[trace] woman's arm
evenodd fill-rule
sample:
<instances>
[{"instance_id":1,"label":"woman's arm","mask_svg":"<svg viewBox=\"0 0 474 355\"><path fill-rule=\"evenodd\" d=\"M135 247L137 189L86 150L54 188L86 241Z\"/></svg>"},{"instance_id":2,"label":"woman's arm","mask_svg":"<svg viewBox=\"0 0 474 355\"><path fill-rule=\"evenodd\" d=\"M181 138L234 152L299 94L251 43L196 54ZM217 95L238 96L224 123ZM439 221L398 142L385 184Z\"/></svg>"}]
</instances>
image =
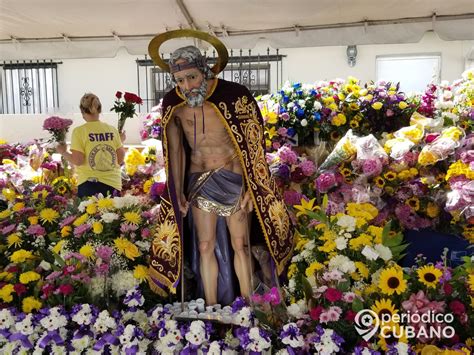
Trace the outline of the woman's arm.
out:
<instances>
[{"instance_id":1,"label":"woman's arm","mask_svg":"<svg viewBox=\"0 0 474 355\"><path fill-rule=\"evenodd\" d=\"M56 151L60 154L70 163L76 166L78 166L83 165L85 161L85 157L84 153L75 150L71 150L71 152L68 151L67 146L65 143L61 143L56 147Z\"/></svg>"}]
</instances>

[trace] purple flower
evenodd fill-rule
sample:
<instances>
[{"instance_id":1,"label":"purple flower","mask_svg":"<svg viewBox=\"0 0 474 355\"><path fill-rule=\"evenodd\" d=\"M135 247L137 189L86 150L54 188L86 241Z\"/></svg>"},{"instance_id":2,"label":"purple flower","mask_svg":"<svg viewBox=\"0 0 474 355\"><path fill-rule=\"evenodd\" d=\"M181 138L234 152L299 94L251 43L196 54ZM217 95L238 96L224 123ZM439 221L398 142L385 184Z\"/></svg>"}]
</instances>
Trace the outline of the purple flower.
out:
<instances>
[{"instance_id":1,"label":"purple flower","mask_svg":"<svg viewBox=\"0 0 474 355\"><path fill-rule=\"evenodd\" d=\"M325 172L318 176L316 180L316 188L320 191L318 192L324 193L328 192L331 188L337 185L336 177L334 173L332 172Z\"/></svg>"},{"instance_id":2,"label":"purple flower","mask_svg":"<svg viewBox=\"0 0 474 355\"><path fill-rule=\"evenodd\" d=\"M46 234L46 230L40 225L34 224L36 225L31 225L27 228L26 232L31 235L40 236L42 236Z\"/></svg>"},{"instance_id":3,"label":"purple flower","mask_svg":"<svg viewBox=\"0 0 474 355\"><path fill-rule=\"evenodd\" d=\"M60 228L61 228L70 224L76 219L76 216L75 215L71 215L71 216L65 218L60 224Z\"/></svg>"},{"instance_id":4,"label":"purple flower","mask_svg":"<svg viewBox=\"0 0 474 355\"><path fill-rule=\"evenodd\" d=\"M86 223L79 226L74 229L74 234L76 237L80 237L80 236L88 231L92 228L90 224Z\"/></svg>"},{"instance_id":5,"label":"purple flower","mask_svg":"<svg viewBox=\"0 0 474 355\"><path fill-rule=\"evenodd\" d=\"M278 153L281 161L282 163L295 164L297 161L298 157L296 153L290 148L286 146L283 146L279 151Z\"/></svg>"},{"instance_id":6,"label":"purple flower","mask_svg":"<svg viewBox=\"0 0 474 355\"><path fill-rule=\"evenodd\" d=\"M362 170L364 174L368 177L373 177L381 174L383 166L381 161L378 159L368 159L364 161L362 165Z\"/></svg>"},{"instance_id":7,"label":"purple flower","mask_svg":"<svg viewBox=\"0 0 474 355\"><path fill-rule=\"evenodd\" d=\"M300 163L299 166L301 169L304 175L308 177L313 175L314 174L316 169L315 165L311 160L307 159Z\"/></svg>"},{"instance_id":8,"label":"purple flower","mask_svg":"<svg viewBox=\"0 0 474 355\"><path fill-rule=\"evenodd\" d=\"M97 256L101 259L106 262L110 261L111 255L113 254L113 250L111 247L107 246L99 246L96 251Z\"/></svg>"},{"instance_id":9,"label":"purple flower","mask_svg":"<svg viewBox=\"0 0 474 355\"><path fill-rule=\"evenodd\" d=\"M1 232L4 235L10 234L12 231L16 229L16 226L14 224L10 224L12 225L9 225L3 228Z\"/></svg>"}]
</instances>

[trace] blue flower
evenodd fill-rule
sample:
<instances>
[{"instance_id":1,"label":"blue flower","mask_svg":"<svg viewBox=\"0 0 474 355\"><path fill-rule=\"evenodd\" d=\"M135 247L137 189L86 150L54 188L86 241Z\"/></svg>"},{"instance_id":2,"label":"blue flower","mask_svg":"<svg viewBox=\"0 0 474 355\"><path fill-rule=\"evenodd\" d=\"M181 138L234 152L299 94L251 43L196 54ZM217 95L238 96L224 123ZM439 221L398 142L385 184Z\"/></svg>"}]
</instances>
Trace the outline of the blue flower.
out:
<instances>
[{"instance_id":1,"label":"blue flower","mask_svg":"<svg viewBox=\"0 0 474 355\"><path fill-rule=\"evenodd\" d=\"M297 89L301 88L302 84L300 83L295 83L294 85L293 83L293 88L296 89Z\"/></svg>"},{"instance_id":2,"label":"blue flower","mask_svg":"<svg viewBox=\"0 0 474 355\"><path fill-rule=\"evenodd\" d=\"M315 112L313 115L314 120L319 121L321 120L321 116L319 112Z\"/></svg>"},{"instance_id":3,"label":"blue flower","mask_svg":"<svg viewBox=\"0 0 474 355\"><path fill-rule=\"evenodd\" d=\"M283 95L283 103L288 103L290 99L289 98L289 97L285 95L284 97Z\"/></svg>"},{"instance_id":4,"label":"blue flower","mask_svg":"<svg viewBox=\"0 0 474 355\"><path fill-rule=\"evenodd\" d=\"M288 127L287 134L288 136L292 137L296 134L296 130L292 127L290 127L289 129Z\"/></svg>"},{"instance_id":5,"label":"blue flower","mask_svg":"<svg viewBox=\"0 0 474 355\"><path fill-rule=\"evenodd\" d=\"M299 119L300 118L304 117L305 115L304 109L303 108L299 108L298 110L297 108L296 115Z\"/></svg>"}]
</instances>

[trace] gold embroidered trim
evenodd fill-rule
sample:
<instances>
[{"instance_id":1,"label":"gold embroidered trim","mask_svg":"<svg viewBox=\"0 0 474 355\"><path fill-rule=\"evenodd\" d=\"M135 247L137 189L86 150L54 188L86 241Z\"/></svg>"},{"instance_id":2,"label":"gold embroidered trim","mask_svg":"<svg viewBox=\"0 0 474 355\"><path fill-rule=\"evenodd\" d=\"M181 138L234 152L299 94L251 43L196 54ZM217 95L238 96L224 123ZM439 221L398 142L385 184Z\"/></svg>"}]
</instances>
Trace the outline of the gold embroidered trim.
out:
<instances>
[{"instance_id":1,"label":"gold embroidered trim","mask_svg":"<svg viewBox=\"0 0 474 355\"><path fill-rule=\"evenodd\" d=\"M207 200L207 199L201 196L196 196L193 201L193 205L201 210L221 216L227 217L232 215L240 209L240 198L234 206L228 206L220 204L214 201Z\"/></svg>"}]
</instances>

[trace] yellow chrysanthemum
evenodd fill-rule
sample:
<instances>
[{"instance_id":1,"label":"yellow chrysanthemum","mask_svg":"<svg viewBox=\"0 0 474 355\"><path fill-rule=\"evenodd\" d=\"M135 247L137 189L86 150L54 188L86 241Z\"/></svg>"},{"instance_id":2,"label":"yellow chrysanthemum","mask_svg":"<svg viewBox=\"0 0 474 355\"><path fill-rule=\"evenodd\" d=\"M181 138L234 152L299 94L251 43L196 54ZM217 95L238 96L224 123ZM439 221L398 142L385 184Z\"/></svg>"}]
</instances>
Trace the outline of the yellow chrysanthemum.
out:
<instances>
[{"instance_id":1,"label":"yellow chrysanthemum","mask_svg":"<svg viewBox=\"0 0 474 355\"><path fill-rule=\"evenodd\" d=\"M346 207L347 214L355 218L362 218L368 221L369 221L377 217L378 213L379 213L377 208L371 204L369 203L364 203L360 204L356 203L348 203Z\"/></svg>"},{"instance_id":2,"label":"yellow chrysanthemum","mask_svg":"<svg viewBox=\"0 0 474 355\"><path fill-rule=\"evenodd\" d=\"M14 263L23 263L27 260L33 258L32 252L21 249L19 250L14 252L10 257L10 261Z\"/></svg>"},{"instance_id":3,"label":"yellow chrysanthemum","mask_svg":"<svg viewBox=\"0 0 474 355\"><path fill-rule=\"evenodd\" d=\"M4 285L0 290L0 297L4 302L8 303L14 300L12 294L14 291L14 286L11 284L6 284L8 285Z\"/></svg>"},{"instance_id":4,"label":"yellow chrysanthemum","mask_svg":"<svg viewBox=\"0 0 474 355\"><path fill-rule=\"evenodd\" d=\"M305 273L307 277L313 276L316 272L324 268L324 265L316 261L313 261L307 269L306 267Z\"/></svg>"},{"instance_id":5,"label":"yellow chrysanthemum","mask_svg":"<svg viewBox=\"0 0 474 355\"><path fill-rule=\"evenodd\" d=\"M63 247L65 243L65 240L60 240L52 249L53 252L57 254L59 254Z\"/></svg>"},{"instance_id":6,"label":"yellow chrysanthemum","mask_svg":"<svg viewBox=\"0 0 474 355\"><path fill-rule=\"evenodd\" d=\"M418 163L423 166L427 166L435 164L439 159L439 156L430 151L424 150L422 150L419 155L418 158Z\"/></svg>"},{"instance_id":7,"label":"yellow chrysanthemum","mask_svg":"<svg viewBox=\"0 0 474 355\"><path fill-rule=\"evenodd\" d=\"M345 114L339 113L331 119L331 121L332 125L336 126L340 126L345 124L347 121Z\"/></svg>"},{"instance_id":8,"label":"yellow chrysanthemum","mask_svg":"<svg viewBox=\"0 0 474 355\"><path fill-rule=\"evenodd\" d=\"M390 267L392 268L385 269L381 272L380 276L379 287L384 294L391 295L395 293L400 294L404 292L407 287L407 283L404 279L402 270L394 267Z\"/></svg>"},{"instance_id":9,"label":"yellow chrysanthemum","mask_svg":"<svg viewBox=\"0 0 474 355\"><path fill-rule=\"evenodd\" d=\"M13 233L9 235L8 234L7 241L8 248L10 248L13 246L16 248L21 247L22 242L21 235L18 233Z\"/></svg>"},{"instance_id":10,"label":"yellow chrysanthemum","mask_svg":"<svg viewBox=\"0 0 474 355\"><path fill-rule=\"evenodd\" d=\"M425 285L430 288L436 288L437 285L441 276L442 276L442 271L436 268L432 265L425 265L417 270L418 278L419 281Z\"/></svg>"},{"instance_id":11,"label":"yellow chrysanthemum","mask_svg":"<svg viewBox=\"0 0 474 355\"><path fill-rule=\"evenodd\" d=\"M68 225L61 228L61 237L63 237L64 238L69 236L70 234L71 236L72 231L72 227Z\"/></svg>"},{"instance_id":12,"label":"yellow chrysanthemum","mask_svg":"<svg viewBox=\"0 0 474 355\"><path fill-rule=\"evenodd\" d=\"M440 211L440 209L438 205L434 203L430 202L429 202L426 209L426 214L431 218L435 218L439 215Z\"/></svg>"},{"instance_id":13,"label":"yellow chrysanthemum","mask_svg":"<svg viewBox=\"0 0 474 355\"><path fill-rule=\"evenodd\" d=\"M13 205L12 209L14 212L18 212L19 211L25 207L25 204L22 202L18 202Z\"/></svg>"},{"instance_id":14,"label":"yellow chrysanthemum","mask_svg":"<svg viewBox=\"0 0 474 355\"><path fill-rule=\"evenodd\" d=\"M147 179L143 185L143 192L146 194L148 194L154 181L152 180L154 179L148 179L148 181Z\"/></svg>"},{"instance_id":15,"label":"yellow chrysanthemum","mask_svg":"<svg viewBox=\"0 0 474 355\"><path fill-rule=\"evenodd\" d=\"M2 195L10 202L14 200L16 196L16 194L14 190L9 188L3 188L2 191Z\"/></svg>"},{"instance_id":16,"label":"yellow chrysanthemum","mask_svg":"<svg viewBox=\"0 0 474 355\"><path fill-rule=\"evenodd\" d=\"M11 216L12 212L10 209L6 209L6 210L0 212L0 220L3 219L5 219Z\"/></svg>"},{"instance_id":17,"label":"yellow chrysanthemum","mask_svg":"<svg viewBox=\"0 0 474 355\"><path fill-rule=\"evenodd\" d=\"M136 212L125 212L123 215L123 221L136 225L139 225L141 221L141 215Z\"/></svg>"},{"instance_id":18,"label":"yellow chrysanthemum","mask_svg":"<svg viewBox=\"0 0 474 355\"><path fill-rule=\"evenodd\" d=\"M29 218L28 216L28 220L30 224L30 225L34 225L38 224L39 219L38 216L30 216Z\"/></svg>"},{"instance_id":19,"label":"yellow chrysanthemum","mask_svg":"<svg viewBox=\"0 0 474 355\"><path fill-rule=\"evenodd\" d=\"M101 234L103 230L103 224L101 222L97 221L95 221L92 226L93 232L93 233L97 234Z\"/></svg>"},{"instance_id":20,"label":"yellow chrysanthemum","mask_svg":"<svg viewBox=\"0 0 474 355\"><path fill-rule=\"evenodd\" d=\"M119 254L124 255L129 259L132 260L141 255L136 245L124 238L118 238L114 240L115 247L116 247Z\"/></svg>"},{"instance_id":21,"label":"yellow chrysanthemum","mask_svg":"<svg viewBox=\"0 0 474 355\"><path fill-rule=\"evenodd\" d=\"M114 203L113 199L109 198L101 198L97 200L97 206L99 210L103 210L110 209L114 207Z\"/></svg>"},{"instance_id":22,"label":"yellow chrysanthemum","mask_svg":"<svg viewBox=\"0 0 474 355\"><path fill-rule=\"evenodd\" d=\"M84 214L77 218L73 223L74 226L77 227L83 224L88 220L89 216L87 213L84 213Z\"/></svg>"},{"instance_id":23,"label":"yellow chrysanthemum","mask_svg":"<svg viewBox=\"0 0 474 355\"><path fill-rule=\"evenodd\" d=\"M87 214L92 215L96 213L97 213L97 205L94 203L90 203L92 204L87 205L86 210Z\"/></svg>"},{"instance_id":24,"label":"yellow chrysanthemum","mask_svg":"<svg viewBox=\"0 0 474 355\"><path fill-rule=\"evenodd\" d=\"M297 270L298 272L297 265L295 264L291 264L288 269L287 275L289 280L290 279L296 274Z\"/></svg>"},{"instance_id":25,"label":"yellow chrysanthemum","mask_svg":"<svg viewBox=\"0 0 474 355\"><path fill-rule=\"evenodd\" d=\"M386 322L390 320L384 318L391 318L393 315L398 313L398 311L395 307L395 306L390 299L382 299L380 300L376 300L374 304L370 308L377 314L379 319Z\"/></svg>"},{"instance_id":26,"label":"yellow chrysanthemum","mask_svg":"<svg viewBox=\"0 0 474 355\"><path fill-rule=\"evenodd\" d=\"M40 218L42 222L47 223L53 223L55 220L59 218L59 213L55 210L51 208L44 208L40 213Z\"/></svg>"},{"instance_id":27,"label":"yellow chrysanthemum","mask_svg":"<svg viewBox=\"0 0 474 355\"><path fill-rule=\"evenodd\" d=\"M36 281L40 279L40 275L37 273L33 271L29 271L21 274L20 275L19 279L22 284L28 284L28 283Z\"/></svg>"},{"instance_id":28,"label":"yellow chrysanthemum","mask_svg":"<svg viewBox=\"0 0 474 355\"><path fill-rule=\"evenodd\" d=\"M371 105L373 109L378 110L379 110L383 107L383 103L379 102L376 102Z\"/></svg>"},{"instance_id":29,"label":"yellow chrysanthemum","mask_svg":"<svg viewBox=\"0 0 474 355\"><path fill-rule=\"evenodd\" d=\"M135 266L133 274L134 278L140 280L140 283L146 280L147 280L148 274L148 267L147 267L144 265L139 265Z\"/></svg>"},{"instance_id":30,"label":"yellow chrysanthemum","mask_svg":"<svg viewBox=\"0 0 474 355\"><path fill-rule=\"evenodd\" d=\"M42 303L37 299L34 297L30 296L23 299L22 306L22 308L23 312L27 313L31 313L34 310L38 310L42 307Z\"/></svg>"},{"instance_id":31,"label":"yellow chrysanthemum","mask_svg":"<svg viewBox=\"0 0 474 355\"><path fill-rule=\"evenodd\" d=\"M80 254L89 259L91 259L94 257L94 253L95 251L94 247L88 244L86 244L81 247L79 251Z\"/></svg>"},{"instance_id":32,"label":"yellow chrysanthemum","mask_svg":"<svg viewBox=\"0 0 474 355\"><path fill-rule=\"evenodd\" d=\"M362 234L357 237L350 240L349 243L350 248L355 251L361 250L363 247L372 245L372 239L369 235L365 234Z\"/></svg>"}]
</instances>

